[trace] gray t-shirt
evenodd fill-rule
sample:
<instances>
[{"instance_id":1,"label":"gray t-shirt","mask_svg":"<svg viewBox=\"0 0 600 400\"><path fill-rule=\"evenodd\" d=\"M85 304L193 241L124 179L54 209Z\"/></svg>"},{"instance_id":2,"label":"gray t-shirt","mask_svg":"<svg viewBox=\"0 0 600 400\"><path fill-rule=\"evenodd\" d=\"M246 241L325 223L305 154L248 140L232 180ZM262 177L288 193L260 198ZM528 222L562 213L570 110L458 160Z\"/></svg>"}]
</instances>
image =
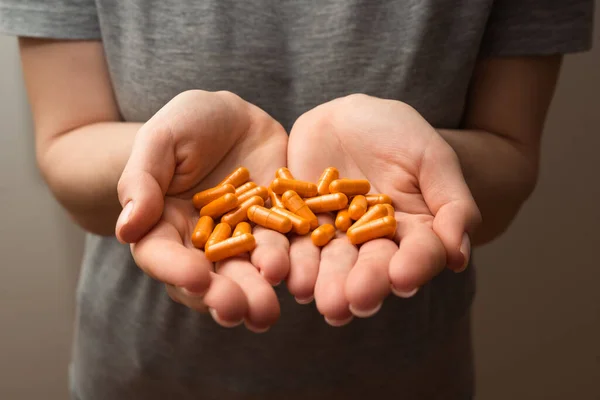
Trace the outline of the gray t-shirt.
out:
<instances>
[{"instance_id":1,"label":"gray t-shirt","mask_svg":"<svg viewBox=\"0 0 600 400\"><path fill-rule=\"evenodd\" d=\"M121 115L125 121L145 121L176 94L191 88L232 91L267 111L288 129L299 115L321 103L356 91L411 103L435 128L460 128L467 90L475 62L479 57L563 53L587 50L590 46L593 0L328 0L319 2L306 0L210 0L198 1L150 0L0 0L0 31L23 36L102 40ZM343 399L391 396L406 398L468 398L473 391L468 326L461 331L456 325L465 324L474 294L474 268L460 275L447 271L435 278L411 299L388 298L380 312L373 318L355 321L343 328L329 327L313 306L298 306L283 286L276 288L282 308L282 317L267 334L255 335L242 328L221 329L208 317L171 302L161 285L143 274L135 265L128 248L112 238L88 235L77 297L76 335L71 372L72 397L83 400L160 399L265 399L320 398ZM451 332L462 332L447 354L436 359L436 349L442 349Z\"/></svg>"}]
</instances>

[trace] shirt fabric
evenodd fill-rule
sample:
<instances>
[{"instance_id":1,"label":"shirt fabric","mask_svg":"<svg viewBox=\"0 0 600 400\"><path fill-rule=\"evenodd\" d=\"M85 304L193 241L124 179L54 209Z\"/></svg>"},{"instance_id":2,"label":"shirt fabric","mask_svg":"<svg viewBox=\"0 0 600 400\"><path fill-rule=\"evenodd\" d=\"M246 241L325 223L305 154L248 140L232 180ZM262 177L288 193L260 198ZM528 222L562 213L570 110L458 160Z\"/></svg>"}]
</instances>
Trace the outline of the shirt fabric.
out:
<instances>
[{"instance_id":1,"label":"shirt fabric","mask_svg":"<svg viewBox=\"0 0 600 400\"><path fill-rule=\"evenodd\" d=\"M288 129L302 113L326 101L355 92L404 101L418 110L436 128L459 128L474 64L481 57L552 54L584 51L591 47L593 0L320 0L208 0L183 2L172 0L0 0L0 32L24 36L66 39L102 40L122 120L144 122L178 93L190 89L229 90L264 109ZM467 399L474 393L468 315L475 291L474 266L459 275L446 270L427 284L410 300L389 296L378 315L337 329L327 326L314 306L298 306L283 284L276 288L283 316L266 334L256 335L242 328L222 329L207 316L170 301L162 285L143 274L133 261L128 247L113 238L88 234L77 293L76 335L71 368L72 397L80 400L162 399L271 399L316 398L341 399L394 396L410 399Z\"/></svg>"}]
</instances>

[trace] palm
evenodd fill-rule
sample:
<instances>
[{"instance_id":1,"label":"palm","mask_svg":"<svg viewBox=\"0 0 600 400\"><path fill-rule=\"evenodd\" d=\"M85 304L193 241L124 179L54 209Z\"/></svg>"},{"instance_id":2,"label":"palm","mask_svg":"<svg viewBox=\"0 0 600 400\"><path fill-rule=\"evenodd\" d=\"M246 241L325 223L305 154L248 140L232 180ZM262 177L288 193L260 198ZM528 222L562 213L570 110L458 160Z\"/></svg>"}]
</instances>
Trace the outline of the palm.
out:
<instances>
[{"instance_id":1,"label":"palm","mask_svg":"<svg viewBox=\"0 0 600 400\"><path fill-rule=\"evenodd\" d=\"M330 323L341 324L350 319L352 315L367 316L376 312L393 285L398 295L408 295L438 273L455 254L447 251L434 229L435 216L447 203L436 191L440 189L437 184L442 177L431 176L431 153L437 155L436 164L450 162L447 145L422 118L416 118L414 111L395 102L387 102L358 96L333 101L308 112L294 125L288 149L288 165L297 178L315 181L326 166L336 166L344 177L367 179L371 182L373 193L386 193L393 199L398 227L395 240L380 239L364 244L358 250L341 234L319 253L307 240L298 239L293 242L291 250L292 267L288 284L290 291L298 297L306 297L313 283L317 307ZM299 263L297 253L312 255ZM457 263L464 262L458 257Z\"/></svg>"}]
</instances>

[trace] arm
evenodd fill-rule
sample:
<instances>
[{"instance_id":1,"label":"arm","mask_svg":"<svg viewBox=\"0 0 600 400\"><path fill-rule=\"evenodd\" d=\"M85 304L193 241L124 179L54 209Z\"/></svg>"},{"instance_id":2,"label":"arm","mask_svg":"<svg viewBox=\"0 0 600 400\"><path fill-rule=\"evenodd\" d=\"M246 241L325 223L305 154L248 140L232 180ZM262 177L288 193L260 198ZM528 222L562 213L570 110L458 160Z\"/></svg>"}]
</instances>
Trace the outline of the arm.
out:
<instances>
[{"instance_id":1,"label":"arm","mask_svg":"<svg viewBox=\"0 0 600 400\"><path fill-rule=\"evenodd\" d=\"M101 43L92 41L58 41L21 38L19 42L25 81L33 115L35 130L37 160L39 168L51 191L75 221L86 230L100 235L112 235L121 208L117 196L117 183L129 156L134 137L141 124L120 122L120 116L112 89Z\"/></svg>"},{"instance_id":2,"label":"arm","mask_svg":"<svg viewBox=\"0 0 600 400\"><path fill-rule=\"evenodd\" d=\"M473 79L464 120L464 130L438 130L458 154L465 178L482 213L483 224L472 239L476 246L491 241L505 231L535 187L537 180L541 137L546 116L553 94L561 63L561 56L543 56L545 57L500 58L481 61L476 68Z\"/></svg>"}]
</instances>

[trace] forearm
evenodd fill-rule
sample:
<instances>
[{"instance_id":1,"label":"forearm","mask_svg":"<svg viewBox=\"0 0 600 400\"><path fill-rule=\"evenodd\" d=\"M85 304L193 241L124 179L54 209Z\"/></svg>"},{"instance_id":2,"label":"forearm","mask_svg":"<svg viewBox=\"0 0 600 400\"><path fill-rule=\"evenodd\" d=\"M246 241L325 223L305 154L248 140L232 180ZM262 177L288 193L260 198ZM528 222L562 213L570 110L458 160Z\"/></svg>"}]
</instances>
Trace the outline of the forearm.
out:
<instances>
[{"instance_id":1,"label":"forearm","mask_svg":"<svg viewBox=\"0 0 600 400\"><path fill-rule=\"evenodd\" d=\"M537 154L528 154L515 143L503 137L488 132L477 130L438 130L444 139L451 145L459 157L465 178L480 209L483 219L483 223L472 239L474 245L480 245L488 242L496 238L506 230L518 212L521 206L534 189L537 177Z\"/></svg>"},{"instance_id":2,"label":"forearm","mask_svg":"<svg viewBox=\"0 0 600 400\"><path fill-rule=\"evenodd\" d=\"M87 231L102 235L113 235L117 218L121 209L117 196L117 183L129 156L135 135L142 124L117 122L104 122L85 126L60 135L42 147L38 147L38 164L47 183L53 194L78 224Z\"/></svg>"}]
</instances>

